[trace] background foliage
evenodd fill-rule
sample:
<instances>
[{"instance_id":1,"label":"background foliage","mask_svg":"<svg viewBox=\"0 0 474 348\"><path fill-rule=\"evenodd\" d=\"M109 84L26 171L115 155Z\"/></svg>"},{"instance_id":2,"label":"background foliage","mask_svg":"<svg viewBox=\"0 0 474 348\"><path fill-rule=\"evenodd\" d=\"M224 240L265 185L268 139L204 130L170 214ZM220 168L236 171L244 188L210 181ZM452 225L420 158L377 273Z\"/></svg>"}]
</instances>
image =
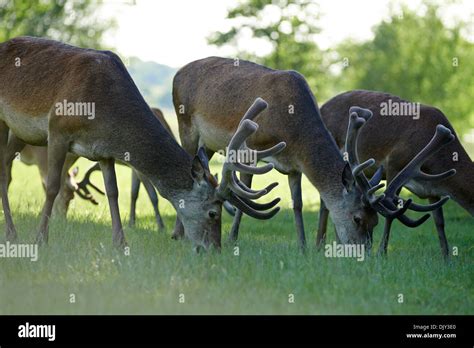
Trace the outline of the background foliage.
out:
<instances>
[{"instance_id":1,"label":"background foliage","mask_svg":"<svg viewBox=\"0 0 474 348\"><path fill-rule=\"evenodd\" d=\"M114 22L111 20L98 19L94 14L103 3L99 0L44 0L40 1L18 0L0 0L0 42L22 35L42 37L46 37L85 47L100 48L102 43L102 37L105 31L114 27Z\"/></svg>"},{"instance_id":2,"label":"background foliage","mask_svg":"<svg viewBox=\"0 0 474 348\"><path fill-rule=\"evenodd\" d=\"M303 73L316 96L329 97L329 80L327 72L329 65L324 51L320 49L316 42L316 35L321 31L318 25L319 17L319 7L317 2L309 0L249 0L241 2L234 8L229 11L227 17L232 27L227 31L214 33L209 38L209 43L219 46L234 46L237 56L257 62L275 69L291 69ZM246 36L253 38L256 44L270 47L269 53L262 56L239 46L239 40Z\"/></svg>"},{"instance_id":3,"label":"background foliage","mask_svg":"<svg viewBox=\"0 0 474 348\"><path fill-rule=\"evenodd\" d=\"M389 17L373 28L373 38L365 42L346 41L327 50L320 49L318 45L318 8L315 1L299 0L243 0L229 12L227 18L232 25L230 30L213 34L209 39L210 44L234 47L237 54L276 69L290 69L299 71L306 77L318 100L323 101L338 93L352 89L368 89L389 92L415 102L420 102L438 107L445 113L460 133L464 133L474 126L474 24L457 21L452 28L445 25L441 16L453 2L442 2L424 1L416 11L403 7L398 10L392 7ZM271 43L272 50L268 54L260 56L239 46L237 40L249 30L255 38L263 38ZM270 13L276 13L274 21L262 20ZM357 25L357 20L352 23L341 23L341 25Z\"/></svg>"},{"instance_id":4,"label":"background foliage","mask_svg":"<svg viewBox=\"0 0 474 348\"><path fill-rule=\"evenodd\" d=\"M474 125L474 44L466 39L461 33L467 29L467 24L458 23L452 28L445 27L440 17L441 7L431 4L426 4L426 14L420 15L405 8L400 14L393 13L388 20L381 23L374 28L374 40L363 43L346 42L337 47L337 52L341 60L347 58L348 65L344 67L336 82L342 90L361 89L381 90L392 93L408 100L435 106L443 110L458 131L462 133Z\"/></svg>"}]
</instances>

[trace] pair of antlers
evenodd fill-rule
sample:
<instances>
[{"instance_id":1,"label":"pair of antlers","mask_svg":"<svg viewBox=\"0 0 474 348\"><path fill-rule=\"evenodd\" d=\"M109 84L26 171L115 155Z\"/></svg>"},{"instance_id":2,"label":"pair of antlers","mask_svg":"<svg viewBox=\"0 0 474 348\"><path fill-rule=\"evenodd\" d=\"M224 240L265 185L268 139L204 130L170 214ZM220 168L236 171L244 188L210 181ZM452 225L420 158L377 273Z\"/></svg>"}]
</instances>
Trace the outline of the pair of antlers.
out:
<instances>
[{"instance_id":1,"label":"pair of antlers","mask_svg":"<svg viewBox=\"0 0 474 348\"><path fill-rule=\"evenodd\" d=\"M374 165L375 160L371 158L361 164L357 152L357 141L360 130L372 116L372 111L358 107L351 107L349 111L349 123L346 137L345 150L348 156L348 161L356 183L362 191L364 203L371 207L387 219L388 230L384 234L388 234L392 220L397 219L405 225L413 228L419 226L429 218L430 214L425 214L421 218L414 220L405 215L406 211L429 212L438 209L449 200L449 196L445 196L433 204L425 205L414 203L411 199L405 200L398 196L403 186L412 179L417 179L427 181L433 181L445 179L455 174L457 170L453 169L439 174L428 174L422 171L421 167L427 159L455 138L451 131L441 124L437 125L435 134L427 145L392 179L388 184L383 194L378 196L374 193L386 185L381 182L384 166L380 166L370 180L364 175L364 170Z\"/></svg>"},{"instance_id":2,"label":"pair of antlers","mask_svg":"<svg viewBox=\"0 0 474 348\"><path fill-rule=\"evenodd\" d=\"M254 190L246 186L237 176L237 172L255 175L267 173L273 169L274 165L270 163L263 166L259 167L246 163L240 161L238 154L243 151L251 154L255 162L263 158L276 155L282 151L286 146L286 142L281 142L270 148L260 151L250 149L246 144L246 140L258 130L258 124L252 120L264 110L267 108L268 104L261 98L257 98L242 118L236 131L230 141L227 149L225 162L222 171L222 179L217 188L217 195L222 199L229 202L244 213L252 217L259 219L269 219L275 215L280 209L279 207L272 209L280 201L279 197L268 203L258 203L253 201L265 195L278 185L277 181L260 190ZM204 148L199 148L198 155L208 170L208 160Z\"/></svg>"}]
</instances>

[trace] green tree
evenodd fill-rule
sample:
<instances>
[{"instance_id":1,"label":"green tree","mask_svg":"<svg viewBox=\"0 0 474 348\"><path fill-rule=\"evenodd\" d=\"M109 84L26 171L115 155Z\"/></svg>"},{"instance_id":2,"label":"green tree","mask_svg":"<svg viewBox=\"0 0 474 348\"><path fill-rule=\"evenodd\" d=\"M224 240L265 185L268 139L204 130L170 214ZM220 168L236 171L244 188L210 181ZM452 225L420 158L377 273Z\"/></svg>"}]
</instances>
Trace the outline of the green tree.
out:
<instances>
[{"instance_id":1,"label":"green tree","mask_svg":"<svg viewBox=\"0 0 474 348\"><path fill-rule=\"evenodd\" d=\"M0 43L11 38L23 35L46 37L81 46L97 48L102 47L101 39L104 32L114 26L113 20L100 20L94 15L101 5L101 1L93 0L36 0L32 1L26 0L0 0Z\"/></svg>"},{"instance_id":2,"label":"green tree","mask_svg":"<svg viewBox=\"0 0 474 348\"><path fill-rule=\"evenodd\" d=\"M438 107L446 114L458 132L462 133L474 126L474 55L474 44L468 41L462 33L468 29L467 23L458 23L453 27L447 28L440 17L443 8L428 2L423 4L424 14L403 8L400 14L392 13L389 20L382 22L374 28L374 39L364 43L343 42L337 49L343 67L338 82L339 90L360 89L378 90L392 93L406 99Z\"/></svg>"},{"instance_id":3,"label":"green tree","mask_svg":"<svg viewBox=\"0 0 474 348\"><path fill-rule=\"evenodd\" d=\"M317 96L327 95L327 76L325 72L328 65L323 59L323 53L316 43L315 36L320 31L317 25L319 18L319 7L314 1L308 0L244 0L228 12L227 18L232 27L227 31L215 33L209 37L208 43L219 46L231 46L239 57L251 60L275 69L291 69L302 73ZM247 38L246 42L252 41L261 47L269 47L269 52L263 56L251 51L249 47L241 47L242 38Z\"/></svg>"}]
</instances>

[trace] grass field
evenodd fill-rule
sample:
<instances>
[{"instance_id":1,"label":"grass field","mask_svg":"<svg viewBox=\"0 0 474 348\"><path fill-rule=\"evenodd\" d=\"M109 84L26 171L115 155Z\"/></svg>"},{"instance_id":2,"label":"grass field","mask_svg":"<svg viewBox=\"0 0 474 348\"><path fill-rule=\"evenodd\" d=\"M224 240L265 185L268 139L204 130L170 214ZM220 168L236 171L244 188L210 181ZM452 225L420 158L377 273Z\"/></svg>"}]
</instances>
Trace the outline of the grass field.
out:
<instances>
[{"instance_id":1,"label":"grass field","mask_svg":"<svg viewBox=\"0 0 474 348\"><path fill-rule=\"evenodd\" d=\"M120 165L117 169L120 190L120 205L130 252L129 256L121 254L112 247L110 218L106 198L98 197L101 205L95 206L76 198L70 208L68 222L52 221L49 246L40 248L38 261L32 262L26 259L0 259L0 314L335 314L474 314L474 220L453 202L446 204L447 235L451 246L458 248L458 256L453 256L448 264L443 261L439 249L437 233L431 220L415 231L394 223L388 258L369 257L362 262L351 259L327 258L313 247L320 201L317 192L305 178L303 187L305 224L309 248L305 256L298 252L289 192L285 177L274 173L255 179L255 187L263 187L267 181L277 180L282 184L269 195L282 197L282 211L271 221L257 221L244 216L239 243L239 255L235 256L233 246L225 245L221 254L211 253L195 254L188 241L172 241L170 236L175 214L170 204L161 198L160 208L168 229L166 233L157 233L151 206L142 187L137 209L137 227L128 228L131 170ZM14 219L22 242L33 242L44 195L36 168L15 163L10 194ZM223 225L224 240L226 240L232 219L225 214ZM90 163L80 159L80 178ZM103 187L101 173L95 173L92 179ZM381 223L374 234L377 246L381 235ZM333 226L329 225L328 243L334 240ZM4 240L3 217L0 241ZM213 171L219 171L219 164L213 163ZM292 294L295 303L288 303ZM76 302L70 302L73 293ZM401 293L404 303L399 303Z\"/></svg>"}]
</instances>

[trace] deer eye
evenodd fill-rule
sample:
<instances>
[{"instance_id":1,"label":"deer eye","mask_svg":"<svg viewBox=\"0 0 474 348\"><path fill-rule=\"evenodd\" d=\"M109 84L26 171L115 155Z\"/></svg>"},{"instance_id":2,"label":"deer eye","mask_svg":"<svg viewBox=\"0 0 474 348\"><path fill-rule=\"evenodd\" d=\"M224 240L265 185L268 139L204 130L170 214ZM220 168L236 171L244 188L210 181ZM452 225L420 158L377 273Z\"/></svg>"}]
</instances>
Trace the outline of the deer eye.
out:
<instances>
[{"instance_id":1,"label":"deer eye","mask_svg":"<svg viewBox=\"0 0 474 348\"><path fill-rule=\"evenodd\" d=\"M353 220L356 225L360 225L360 224L362 220L362 218L360 216L356 215L354 215L353 218Z\"/></svg>"},{"instance_id":2,"label":"deer eye","mask_svg":"<svg viewBox=\"0 0 474 348\"><path fill-rule=\"evenodd\" d=\"M211 219L215 219L217 217L218 213L216 211L212 210L211 209L208 213L208 214Z\"/></svg>"}]
</instances>

